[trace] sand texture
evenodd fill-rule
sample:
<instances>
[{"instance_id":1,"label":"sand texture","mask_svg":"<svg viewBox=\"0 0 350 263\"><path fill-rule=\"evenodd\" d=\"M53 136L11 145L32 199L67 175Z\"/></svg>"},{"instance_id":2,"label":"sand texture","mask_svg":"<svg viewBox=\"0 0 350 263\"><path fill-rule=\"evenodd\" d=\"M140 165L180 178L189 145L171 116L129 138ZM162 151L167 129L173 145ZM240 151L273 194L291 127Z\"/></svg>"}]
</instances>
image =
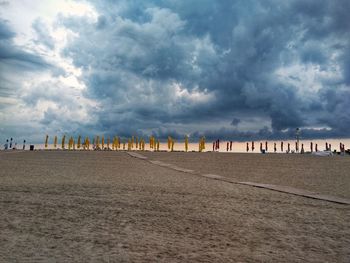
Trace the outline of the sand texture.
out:
<instances>
[{"instance_id":1,"label":"sand texture","mask_svg":"<svg viewBox=\"0 0 350 263\"><path fill-rule=\"evenodd\" d=\"M215 174L234 179L235 181L265 183L288 186L303 189L310 191L342 197L350 199L350 156L317 157L319 156L292 154L276 154L212 153L208 152L199 154L190 152L186 153L175 152L165 153L146 152L142 154L152 160L156 160L165 162L176 165L203 173Z\"/></svg>"},{"instance_id":2,"label":"sand texture","mask_svg":"<svg viewBox=\"0 0 350 263\"><path fill-rule=\"evenodd\" d=\"M141 159L134 158L123 152L93 152L40 151L36 152L0 153L0 262L350 262L350 206L315 200L248 186L232 184L159 166ZM234 177L242 181L252 181L287 185L349 198L349 174L350 158L337 158L329 159L300 156L240 154L182 153L144 153L149 159L168 163L194 171L200 171L210 174Z\"/></svg>"}]
</instances>

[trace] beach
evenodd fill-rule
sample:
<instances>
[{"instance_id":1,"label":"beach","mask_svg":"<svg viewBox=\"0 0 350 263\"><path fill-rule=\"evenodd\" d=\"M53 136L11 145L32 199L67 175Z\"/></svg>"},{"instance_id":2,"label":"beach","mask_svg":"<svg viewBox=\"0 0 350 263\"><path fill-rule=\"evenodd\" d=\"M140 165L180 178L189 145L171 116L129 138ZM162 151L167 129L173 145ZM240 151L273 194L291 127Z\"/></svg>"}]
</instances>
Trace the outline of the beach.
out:
<instances>
[{"instance_id":1,"label":"beach","mask_svg":"<svg viewBox=\"0 0 350 263\"><path fill-rule=\"evenodd\" d=\"M148 161L132 157L125 152L99 151L43 151L0 152L0 193L1 197L0 236L0 262L216 262L350 262L350 205L339 204L245 185L240 185L170 169L153 164ZM317 157L309 155L283 154L246 154L162 152L141 152L150 161L160 161L202 173L219 175L238 181L265 183L287 186L344 198L350 198L350 156Z\"/></svg>"}]
</instances>

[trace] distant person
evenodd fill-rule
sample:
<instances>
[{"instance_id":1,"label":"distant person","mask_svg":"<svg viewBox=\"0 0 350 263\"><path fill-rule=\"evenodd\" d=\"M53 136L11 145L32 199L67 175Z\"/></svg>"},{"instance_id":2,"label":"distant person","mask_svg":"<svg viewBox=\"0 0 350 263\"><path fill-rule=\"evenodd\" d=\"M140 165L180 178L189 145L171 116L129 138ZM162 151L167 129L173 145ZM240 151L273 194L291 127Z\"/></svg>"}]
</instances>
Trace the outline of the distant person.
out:
<instances>
[{"instance_id":1,"label":"distant person","mask_svg":"<svg viewBox=\"0 0 350 263\"><path fill-rule=\"evenodd\" d=\"M247 141L246 146L246 151L249 152L249 143Z\"/></svg>"},{"instance_id":2,"label":"distant person","mask_svg":"<svg viewBox=\"0 0 350 263\"><path fill-rule=\"evenodd\" d=\"M4 145L4 149L7 150L8 148L8 139L7 139L5 144Z\"/></svg>"},{"instance_id":3,"label":"distant person","mask_svg":"<svg viewBox=\"0 0 350 263\"><path fill-rule=\"evenodd\" d=\"M213 142L213 151L215 151L215 142Z\"/></svg>"},{"instance_id":4,"label":"distant person","mask_svg":"<svg viewBox=\"0 0 350 263\"><path fill-rule=\"evenodd\" d=\"M9 149L12 149L12 144L13 138L10 139L10 144Z\"/></svg>"},{"instance_id":5,"label":"distant person","mask_svg":"<svg viewBox=\"0 0 350 263\"><path fill-rule=\"evenodd\" d=\"M232 151L232 146L233 142L231 140L230 142L230 151Z\"/></svg>"},{"instance_id":6,"label":"distant person","mask_svg":"<svg viewBox=\"0 0 350 263\"><path fill-rule=\"evenodd\" d=\"M277 147L275 142L274 144L274 153L278 152L277 151Z\"/></svg>"},{"instance_id":7,"label":"distant person","mask_svg":"<svg viewBox=\"0 0 350 263\"><path fill-rule=\"evenodd\" d=\"M25 150L26 139L25 141L24 139L23 144L23 150Z\"/></svg>"},{"instance_id":8,"label":"distant person","mask_svg":"<svg viewBox=\"0 0 350 263\"><path fill-rule=\"evenodd\" d=\"M229 150L229 142L227 142L227 153Z\"/></svg>"}]
</instances>

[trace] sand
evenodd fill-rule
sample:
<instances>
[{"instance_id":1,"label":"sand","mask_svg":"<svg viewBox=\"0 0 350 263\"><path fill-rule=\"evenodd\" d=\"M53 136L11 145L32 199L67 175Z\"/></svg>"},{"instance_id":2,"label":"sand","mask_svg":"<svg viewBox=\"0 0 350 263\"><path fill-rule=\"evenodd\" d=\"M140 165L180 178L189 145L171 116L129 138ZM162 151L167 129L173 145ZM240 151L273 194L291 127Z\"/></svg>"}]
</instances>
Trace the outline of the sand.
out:
<instances>
[{"instance_id":1,"label":"sand","mask_svg":"<svg viewBox=\"0 0 350 263\"><path fill-rule=\"evenodd\" d=\"M201 262L350 262L350 206L315 200L248 186L236 185L171 170L134 158L122 152L93 152L40 151L36 152L0 153L0 262ZM206 172L255 179L267 183L281 183L310 189L345 197L349 197L349 179L348 170L350 158L336 158L332 159L270 155L265 156L241 155L178 153L147 153L148 158L167 161L189 169L202 170ZM339 170L337 180L331 180L327 172ZM221 167L231 167L233 161L236 173L226 173ZM261 172L261 166L264 171L269 171L269 176ZM326 171L319 169L322 165L328 167ZM338 167L339 162L343 164L342 168Z\"/></svg>"},{"instance_id":2,"label":"sand","mask_svg":"<svg viewBox=\"0 0 350 263\"><path fill-rule=\"evenodd\" d=\"M294 187L319 193L332 195L346 198L350 198L350 156L319 157L308 154L303 155L297 154L276 154L214 153L207 152L202 154L192 152L186 153L175 152L167 153L161 153L147 152L142 154L152 160L157 160L177 165L186 168L195 170L204 173L209 173L221 175L239 181L247 181L261 183L267 183Z\"/></svg>"}]
</instances>

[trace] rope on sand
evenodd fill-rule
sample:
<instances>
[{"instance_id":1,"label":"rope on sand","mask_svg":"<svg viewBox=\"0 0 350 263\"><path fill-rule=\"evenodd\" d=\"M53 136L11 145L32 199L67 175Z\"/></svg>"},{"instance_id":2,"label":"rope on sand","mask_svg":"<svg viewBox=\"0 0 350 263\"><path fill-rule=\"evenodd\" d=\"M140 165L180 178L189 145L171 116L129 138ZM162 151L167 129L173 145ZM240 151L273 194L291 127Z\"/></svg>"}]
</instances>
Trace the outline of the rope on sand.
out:
<instances>
[{"instance_id":1,"label":"rope on sand","mask_svg":"<svg viewBox=\"0 0 350 263\"><path fill-rule=\"evenodd\" d=\"M179 167L175 165L170 164L155 160L149 160L147 157L135 152L127 152L128 155L135 158L147 161L150 163L163 167L177 171L200 176L211 179L230 183L235 184L250 186L261 188L284 193L292 194L298 196L335 203L342 204L350 205L350 200L348 199L327 195L320 194L302 189L295 188L287 186L283 186L270 184L266 184L251 182L239 182L234 180L230 178L219 175L213 174L204 174L188 169Z\"/></svg>"}]
</instances>

